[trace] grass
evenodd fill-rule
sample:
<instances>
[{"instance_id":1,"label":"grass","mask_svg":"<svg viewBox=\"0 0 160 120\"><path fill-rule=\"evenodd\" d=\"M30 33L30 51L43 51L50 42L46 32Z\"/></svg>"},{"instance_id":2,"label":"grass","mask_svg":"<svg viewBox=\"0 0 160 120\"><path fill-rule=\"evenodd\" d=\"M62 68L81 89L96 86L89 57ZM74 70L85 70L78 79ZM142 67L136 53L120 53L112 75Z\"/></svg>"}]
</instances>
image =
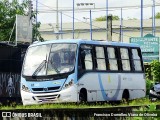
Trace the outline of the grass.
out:
<instances>
[{"instance_id":1,"label":"grass","mask_svg":"<svg viewBox=\"0 0 160 120\"><path fill-rule=\"evenodd\" d=\"M74 109L91 108L105 108L114 107L131 106L136 106L140 105L141 106L145 105L149 105L153 103L148 98L140 98L142 99L137 99L127 102L129 103L125 102L122 102L118 104L112 103L112 104L108 102L104 102L88 103L80 103L82 104L74 103L59 103L49 104L33 105L24 106L22 105L18 105L15 103L10 104L12 105L5 106L1 104L0 105L0 110L7 110L24 109ZM155 105L160 105L160 101L155 101L157 102L154 102Z\"/></svg>"},{"instance_id":2,"label":"grass","mask_svg":"<svg viewBox=\"0 0 160 120\"><path fill-rule=\"evenodd\" d=\"M108 107L109 107L113 106L107 103L103 103L103 105L102 105L98 103L93 103L89 104L85 103L77 104L79 103L56 103L48 104L32 105L25 106L21 105L14 105L14 103L9 106L2 106L1 104L0 110L6 110L11 109L9 110L15 109L13 110L18 109L75 109L79 108L77 109L84 108L100 108L105 107L103 108Z\"/></svg>"}]
</instances>

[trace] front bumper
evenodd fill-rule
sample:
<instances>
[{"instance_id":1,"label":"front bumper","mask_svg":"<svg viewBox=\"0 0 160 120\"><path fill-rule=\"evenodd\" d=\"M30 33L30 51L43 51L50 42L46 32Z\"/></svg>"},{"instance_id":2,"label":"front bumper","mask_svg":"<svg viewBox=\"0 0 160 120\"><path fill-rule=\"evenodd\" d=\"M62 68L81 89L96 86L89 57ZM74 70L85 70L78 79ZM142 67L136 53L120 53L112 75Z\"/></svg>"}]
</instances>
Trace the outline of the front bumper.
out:
<instances>
[{"instance_id":1,"label":"front bumper","mask_svg":"<svg viewBox=\"0 0 160 120\"><path fill-rule=\"evenodd\" d=\"M77 92L74 86L71 87L63 90L62 90L58 92L44 93L36 93L36 94L29 92L21 91L21 94L23 105L29 105L38 104L53 103L69 102L77 102Z\"/></svg>"}]
</instances>

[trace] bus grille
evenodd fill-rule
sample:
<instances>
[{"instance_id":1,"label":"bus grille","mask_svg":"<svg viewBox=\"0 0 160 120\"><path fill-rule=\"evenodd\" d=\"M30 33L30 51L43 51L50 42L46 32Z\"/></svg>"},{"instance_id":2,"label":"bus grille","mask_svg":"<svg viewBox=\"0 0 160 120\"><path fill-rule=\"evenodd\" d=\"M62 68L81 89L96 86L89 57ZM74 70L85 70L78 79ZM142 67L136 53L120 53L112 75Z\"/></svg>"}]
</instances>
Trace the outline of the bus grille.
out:
<instances>
[{"instance_id":1,"label":"bus grille","mask_svg":"<svg viewBox=\"0 0 160 120\"><path fill-rule=\"evenodd\" d=\"M32 88L33 92L47 92L55 90L57 90L61 87L59 86L55 87L51 87L43 88Z\"/></svg>"},{"instance_id":2,"label":"bus grille","mask_svg":"<svg viewBox=\"0 0 160 120\"><path fill-rule=\"evenodd\" d=\"M38 102L51 102L57 100L57 99L59 95L60 94L56 94L54 95L50 95L38 96L34 96L37 98Z\"/></svg>"}]
</instances>

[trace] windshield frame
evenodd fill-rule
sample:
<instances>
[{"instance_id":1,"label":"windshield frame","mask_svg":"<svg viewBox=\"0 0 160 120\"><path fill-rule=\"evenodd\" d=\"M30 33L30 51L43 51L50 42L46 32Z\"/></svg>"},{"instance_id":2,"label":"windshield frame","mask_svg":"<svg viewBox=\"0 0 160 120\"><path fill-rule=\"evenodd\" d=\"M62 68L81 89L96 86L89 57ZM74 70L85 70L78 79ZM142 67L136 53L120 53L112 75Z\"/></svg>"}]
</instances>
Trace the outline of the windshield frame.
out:
<instances>
[{"instance_id":1,"label":"windshield frame","mask_svg":"<svg viewBox=\"0 0 160 120\"><path fill-rule=\"evenodd\" d=\"M33 80L38 79L48 79L52 78L52 80L55 79L60 79L68 77L68 75L73 73L75 70L75 69L77 62L78 47L78 44L76 43L67 43L63 42L65 43L52 43L39 45L33 46L28 48L24 58L24 60L22 68L22 77L23 77L27 79ZM73 70L70 71L65 73L60 73L48 75L47 72L49 62L49 58L51 53L52 45L54 44L74 44L76 45L75 56ZM34 47L41 46L43 45L50 45L49 53L46 60L48 61L46 61L47 63L47 69L45 70L46 74L44 75L38 75L33 77L32 75L25 75L24 72L24 68L27 56L28 56L27 54L29 50L30 49Z\"/></svg>"}]
</instances>

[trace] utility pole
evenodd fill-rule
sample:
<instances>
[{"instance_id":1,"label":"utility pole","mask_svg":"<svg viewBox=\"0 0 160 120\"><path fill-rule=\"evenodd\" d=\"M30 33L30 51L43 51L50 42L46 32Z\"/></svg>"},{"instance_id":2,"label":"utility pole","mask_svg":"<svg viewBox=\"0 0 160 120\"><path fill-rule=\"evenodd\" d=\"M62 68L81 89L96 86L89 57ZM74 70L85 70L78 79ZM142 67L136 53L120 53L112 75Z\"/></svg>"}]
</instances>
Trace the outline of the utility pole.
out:
<instances>
[{"instance_id":1,"label":"utility pole","mask_svg":"<svg viewBox=\"0 0 160 120\"><path fill-rule=\"evenodd\" d=\"M107 17L107 39L108 37L107 41L112 41L112 16L113 15Z\"/></svg>"},{"instance_id":2,"label":"utility pole","mask_svg":"<svg viewBox=\"0 0 160 120\"><path fill-rule=\"evenodd\" d=\"M153 13L152 17L153 21L153 34L155 37L155 0L153 0L153 9L152 7Z\"/></svg>"},{"instance_id":3,"label":"utility pole","mask_svg":"<svg viewBox=\"0 0 160 120\"><path fill-rule=\"evenodd\" d=\"M141 0L141 30L140 28L141 32L141 37L143 37L143 0Z\"/></svg>"},{"instance_id":4,"label":"utility pole","mask_svg":"<svg viewBox=\"0 0 160 120\"><path fill-rule=\"evenodd\" d=\"M121 10L121 19L120 32L121 38L120 39L122 43L123 41L123 28L122 30L123 26L123 18L122 11L122 7Z\"/></svg>"},{"instance_id":5,"label":"utility pole","mask_svg":"<svg viewBox=\"0 0 160 120\"><path fill-rule=\"evenodd\" d=\"M153 18L154 14L154 6L152 6L152 35L154 35L154 16Z\"/></svg>"},{"instance_id":6,"label":"utility pole","mask_svg":"<svg viewBox=\"0 0 160 120\"><path fill-rule=\"evenodd\" d=\"M61 10L61 31L60 29L61 33L61 39L63 39L63 33L62 32L63 28L62 24L63 26L62 15L63 15Z\"/></svg>"},{"instance_id":7,"label":"utility pole","mask_svg":"<svg viewBox=\"0 0 160 120\"><path fill-rule=\"evenodd\" d=\"M37 22L38 24L37 20L38 10L38 0L36 0L36 28L37 32L38 30ZM36 35L36 40L37 38L37 33Z\"/></svg>"},{"instance_id":8,"label":"utility pole","mask_svg":"<svg viewBox=\"0 0 160 120\"><path fill-rule=\"evenodd\" d=\"M92 41L92 35L93 37L92 32L92 13L91 8L89 12L90 12L90 17L89 18L85 17L82 18L86 20L84 21L87 22L87 19L90 19L90 38ZM95 10L95 3L77 3L77 6L93 6Z\"/></svg>"},{"instance_id":9,"label":"utility pole","mask_svg":"<svg viewBox=\"0 0 160 120\"><path fill-rule=\"evenodd\" d=\"M58 0L56 0L56 38L58 41L59 37L59 23L58 10Z\"/></svg>"},{"instance_id":10,"label":"utility pole","mask_svg":"<svg viewBox=\"0 0 160 120\"><path fill-rule=\"evenodd\" d=\"M90 38L92 41L92 13L90 9Z\"/></svg>"},{"instance_id":11,"label":"utility pole","mask_svg":"<svg viewBox=\"0 0 160 120\"><path fill-rule=\"evenodd\" d=\"M73 26L72 30L73 36L73 40L74 38L74 18L75 20L74 15L74 8L75 10L74 5L74 0L73 1L73 23L72 27Z\"/></svg>"},{"instance_id":12,"label":"utility pole","mask_svg":"<svg viewBox=\"0 0 160 120\"><path fill-rule=\"evenodd\" d=\"M33 7L32 0L29 0L28 5L28 11L29 21L31 24L32 27L32 21L31 23L32 17ZM34 40L32 37L32 42L33 44ZM33 31L32 29L32 33L33 35ZM36 36L36 38L37 38L37 37Z\"/></svg>"},{"instance_id":13,"label":"utility pole","mask_svg":"<svg viewBox=\"0 0 160 120\"><path fill-rule=\"evenodd\" d=\"M106 0L106 39L108 42L108 0Z\"/></svg>"},{"instance_id":14,"label":"utility pole","mask_svg":"<svg viewBox=\"0 0 160 120\"><path fill-rule=\"evenodd\" d=\"M120 31L119 38L119 42L122 42L122 26L120 24Z\"/></svg>"},{"instance_id":15,"label":"utility pole","mask_svg":"<svg viewBox=\"0 0 160 120\"><path fill-rule=\"evenodd\" d=\"M31 20L33 9L33 7L32 0L29 0L28 5L28 14Z\"/></svg>"}]
</instances>

